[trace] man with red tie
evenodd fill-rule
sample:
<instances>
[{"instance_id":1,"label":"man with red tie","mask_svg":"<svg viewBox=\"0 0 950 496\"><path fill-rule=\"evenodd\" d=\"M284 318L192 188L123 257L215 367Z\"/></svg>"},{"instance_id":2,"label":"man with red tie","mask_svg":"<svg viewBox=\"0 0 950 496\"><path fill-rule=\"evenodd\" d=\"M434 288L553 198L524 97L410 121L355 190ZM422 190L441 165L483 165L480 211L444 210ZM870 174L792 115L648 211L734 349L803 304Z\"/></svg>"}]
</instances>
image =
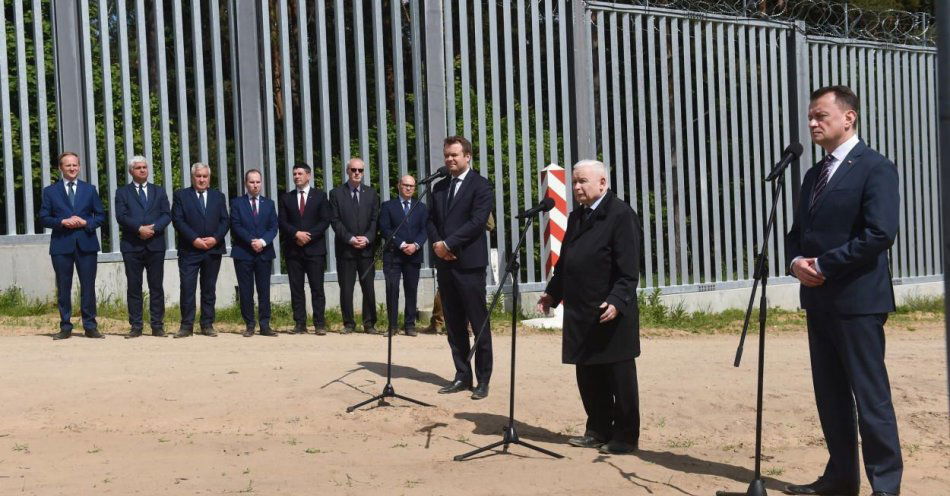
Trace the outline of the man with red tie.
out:
<instances>
[{"instance_id":1,"label":"man with red tie","mask_svg":"<svg viewBox=\"0 0 950 496\"><path fill-rule=\"evenodd\" d=\"M291 294L291 302L295 325L292 333L297 334L306 334L307 322L304 285L305 276L309 284L313 316L313 324L317 335L326 335L325 310L324 275L327 250L325 240L325 233L330 223L330 207L325 193L321 190L311 186L312 170L308 164L299 162L293 165L293 181L296 187L282 194L278 207L278 221L281 238L282 251L286 264Z\"/></svg>"},{"instance_id":2,"label":"man with red tie","mask_svg":"<svg viewBox=\"0 0 950 496\"><path fill-rule=\"evenodd\" d=\"M245 194L232 202L230 215L232 239L231 256L233 260L238 283L240 307L245 326L244 337L252 337L255 331L254 304L253 299L255 284L258 292L258 319L261 335L273 337L277 335L270 326L271 307L270 300L270 279L273 261L276 257L273 242L277 235L278 223L275 204L272 200L261 196L262 176L258 169L250 169L245 174Z\"/></svg>"}]
</instances>

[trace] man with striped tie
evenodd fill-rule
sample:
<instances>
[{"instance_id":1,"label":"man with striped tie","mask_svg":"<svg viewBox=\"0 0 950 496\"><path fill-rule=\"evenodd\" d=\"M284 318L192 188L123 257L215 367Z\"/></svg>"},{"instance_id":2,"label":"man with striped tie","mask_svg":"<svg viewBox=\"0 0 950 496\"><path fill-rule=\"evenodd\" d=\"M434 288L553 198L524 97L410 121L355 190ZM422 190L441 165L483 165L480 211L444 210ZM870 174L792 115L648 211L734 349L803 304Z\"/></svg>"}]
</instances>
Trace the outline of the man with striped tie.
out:
<instances>
[{"instance_id":1,"label":"man with striped tie","mask_svg":"<svg viewBox=\"0 0 950 496\"><path fill-rule=\"evenodd\" d=\"M789 494L822 495L830 494L857 495L860 491L860 468L858 463L859 431L865 468L874 496L899 495L902 465L897 425L884 358L884 324L895 306L887 252L898 233L900 204L898 175L895 165L856 136L859 100L847 86L830 86L812 92L808 120L813 141L824 149L827 155L805 174L792 228L786 237L790 273L801 281L801 306L806 310L812 374L818 413L830 458L822 475L813 483L786 487Z\"/></svg>"}]
</instances>

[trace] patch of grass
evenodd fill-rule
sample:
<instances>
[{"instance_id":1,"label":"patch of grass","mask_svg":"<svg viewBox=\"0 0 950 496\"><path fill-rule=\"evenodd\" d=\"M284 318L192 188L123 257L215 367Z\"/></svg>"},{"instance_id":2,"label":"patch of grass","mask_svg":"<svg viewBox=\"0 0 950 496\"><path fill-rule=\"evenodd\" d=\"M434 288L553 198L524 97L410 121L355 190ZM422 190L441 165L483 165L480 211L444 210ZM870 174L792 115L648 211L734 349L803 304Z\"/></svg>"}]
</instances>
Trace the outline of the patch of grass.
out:
<instances>
[{"instance_id":1,"label":"patch of grass","mask_svg":"<svg viewBox=\"0 0 950 496\"><path fill-rule=\"evenodd\" d=\"M783 475L785 471L785 469L780 467L770 467L765 470L764 473L767 476L777 477Z\"/></svg>"},{"instance_id":2,"label":"patch of grass","mask_svg":"<svg viewBox=\"0 0 950 496\"><path fill-rule=\"evenodd\" d=\"M87 450L87 454L94 454L98 453L102 451L102 449L97 446L94 445L93 449L89 450Z\"/></svg>"},{"instance_id":3,"label":"patch of grass","mask_svg":"<svg viewBox=\"0 0 950 496\"><path fill-rule=\"evenodd\" d=\"M15 443L12 449L13 451L17 452L21 452L25 454L30 454L29 445L25 444L23 444Z\"/></svg>"},{"instance_id":4,"label":"patch of grass","mask_svg":"<svg viewBox=\"0 0 950 496\"><path fill-rule=\"evenodd\" d=\"M0 290L0 315L13 317L30 316L40 316L57 310L54 301L44 301L28 298L24 293L21 288L14 286L4 290Z\"/></svg>"},{"instance_id":5,"label":"patch of grass","mask_svg":"<svg viewBox=\"0 0 950 496\"><path fill-rule=\"evenodd\" d=\"M299 444L299 441L294 437L290 437L285 443L289 445L294 446Z\"/></svg>"},{"instance_id":6,"label":"patch of grass","mask_svg":"<svg viewBox=\"0 0 950 496\"><path fill-rule=\"evenodd\" d=\"M305 453L310 454L318 454L322 453L322 451L318 449L314 448L307 448L305 451Z\"/></svg>"},{"instance_id":7,"label":"patch of grass","mask_svg":"<svg viewBox=\"0 0 950 496\"><path fill-rule=\"evenodd\" d=\"M931 296L913 295L906 298L902 305L898 306L895 313L898 315L916 313L938 314L942 316L945 312L945 301L943 296Z\"/></svg>"},{"instance_id":8,"label":"patch of grass","mask_svg":"<svg viewBox=\"0 0 950 496\"><path fill-rule=\"evenodd\" d=\"M407 443L403 442L399 443L397 443L390 447L393 448L405 448L408 446Z\"/></svg>"}]
</instances>

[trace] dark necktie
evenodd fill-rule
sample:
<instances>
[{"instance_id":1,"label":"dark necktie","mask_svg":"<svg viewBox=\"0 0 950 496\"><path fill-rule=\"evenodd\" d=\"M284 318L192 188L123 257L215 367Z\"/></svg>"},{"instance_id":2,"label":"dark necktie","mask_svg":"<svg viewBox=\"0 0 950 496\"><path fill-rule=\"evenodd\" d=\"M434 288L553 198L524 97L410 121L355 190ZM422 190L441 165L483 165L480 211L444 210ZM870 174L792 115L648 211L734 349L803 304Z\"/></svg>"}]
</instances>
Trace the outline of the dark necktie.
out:
<instances>
[{"instance_id":1,"label":"dark necktie","mask_svg":"<svg viewBox=\"0 0 950 496\"><path fill-rule=\"evenodd\" d=\"M404 216L407 215L408 215L409 209L409 201L405 200L401 203L403 203Z\"/></svg>"},{"instance_id":2,"label":"dark necktie","mask_svg":"<svg viewBox=\"0 0 950 496\"><path fill-rule=\"evenodd\" d=\"M145 186L143 185L138 185L139 192L138 193L139 198L142 204L145 205L146 201L147 201L145 191Z\"/></svg>"},{"instance_id":3,"label":"dark necktie","mask_svg":"<svg viewBox=\"0 0 950 496\"><path fill-rule=\"evenodd\" d=\"M809 211L813 210L817 202L830 179L832 167L836 160L832 154L828 154L821 160L821 169L819 177L812 192L809 205Z\"/></svg>"},{"instance_id":4,"label":"dark necktie","mask_svg":"<svg viewBox=\"0 0 950 496\"><path fill-rule=\"evenodd\" d=\"M359 200L358 189L353 189L352 192L352 200L354 204L358 206L359 204Z\"/></svg>"},{"instance_id":5,"label":"dark necktie","mask_svg":"<svg viewBox=\"0 0 950 496\"><path fill-rule=\"evenodd\" d=\"M252 197L251 200L252 209L252 213L255 218L258 214L257 201L256 197Z\"/></svg>"},{"instance_id":6,"label":"dark necktie","mask_svg":"<svg viewBox=\"0 0 950 496\"><path fill-rule=\"evenodd\" d=\"M74 189L75 183L71 181L68 184L68 199L71 206L74 207L75 205L75 191Z\"/></svg>"},{"instance_id":7,"label":"dark necktie","mask_svg":"<svg viewBox=\"0 0 950 496\"><path fill-rule=\"evenodd\" d=\"M303 215L305 208L305 191L301 190L299 192L300 195L299 200L299 212L301 216Z\"/></svg>"},{"instance_id":8,"label":"dark necktie","mask_svg":"<svg viewBox=\"0 0 950 496\"><path fill-rule=\"evenodd\" d=\"M446 210L450 209L453 202L457 187L460 180L459 178L453 178L451 182L447 200L446 205Z\"/></svg>"},{"instance_id":9,"label":"dark necktie","mask_svg":"<svg viewBox=\"0 0 950 496\"><path fill-rule=\"evenodd\" d=\"M592 216L594 209L590 207L585 207L583 213L583 222L588 222Z\"/></svg>"},{"instance_id":10,"label":"dark necktie","mask_svg":"<svg viewBox=\"0 0 950 496\"><path fill-rule=\"evenodd\" d=\"M204 191L200 192L199 193L199 203L201 210L202 214L206 214L206 206L205 202Z\"/></svg>"}]
</instances>

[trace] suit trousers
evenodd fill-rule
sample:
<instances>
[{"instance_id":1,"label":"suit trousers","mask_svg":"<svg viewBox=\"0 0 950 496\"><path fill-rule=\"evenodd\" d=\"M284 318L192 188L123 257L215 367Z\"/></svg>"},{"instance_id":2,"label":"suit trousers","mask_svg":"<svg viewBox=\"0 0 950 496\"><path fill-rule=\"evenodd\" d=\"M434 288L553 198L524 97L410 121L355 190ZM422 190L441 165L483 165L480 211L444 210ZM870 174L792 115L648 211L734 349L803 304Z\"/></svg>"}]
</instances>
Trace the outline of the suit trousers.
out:
<instances>
[{"instance_id":1,"label":"suit trousers","mask_svg":"<svg viewBox=\"0 0 950 496\"><path fill-rule=\"evenodd\" d=\"M325 327L325 311L326 301L324 289L325 255L317 255L306 257L285 257L288 279L290 288L293 317L297 329L305 329L307 324L304 279L309 283L313 316L313 323L315 327Z\"/></svg>"},{"instance_id":2,"label":"suit trousers","mask_svg":"<svg viewBox=\"0 0 950 496\"><path fill-rule=\"evenodd\" d=\"M384 263L384 272L386 284L386 297L388 324L389 329L398 329L399 282L401 278L403 283L403 290L405 294L404 329L414 328L418 314L417 307L417 295L421 264L400 260L395 258Z\"/></svg>"},{"instance_id":3,"label":"suit trousers","mask_svg":"<svg viewBox=\"0 0 950 496\"><path fill-rule=\"evenodd\" d=\"M253 329L256 324L254 310L254 293L256 285L258 299L258 320L261 330L270 329L271 306L270 299L270 279L272 271L272 260L257 258L253 260L245 260L233 259L238 286L239 302L241 309L241 314L246 327Z\"/></svg>"},{"instance_id":4,"label":"suit trousers","mask_svg":"<svg viewBox=\"0 0 950 496\"><path fill-rule=\"evenodd\" d=\"M374 286L375 270L370 270L365 277L361 277L372 264L374 258L368 257L351 258L337 257L337 264L338 280L340 288L340 303L344 326L348 328L355 328L355 324L353 295L356 279L360 277L360 286L362 293L362 318L364 329L374 328L377 319L375 301L375 291Z\"/></svg>"},{"instance_id":5,"label":"suit trousers","mask_svg":"<svg viewBox=\"0 0 950 496\"><path fill-rule=\"evenodd\" d=\"M823 478L833 484L856 489L860 487L860 474L858 460L858 431L860 435L865 470L873 490L899 494L903 468L895 413L893 407L888 376L884 361L885 350L884 325L887 319L887 314L863 315L846 315L808 310L807 314L809 345L813 381L819 417L829 453L829 458Z\"/></svg>"},{"instance_id":6,"label":"suit trousers","mask_svg":"<svg viewBox=\"0 0 950 496\"><path fill-rule=\"evenodd\" d=\"M164 260L165 251L154 251L142 250L140 251L122 253L127 283L127 304L129 324L132 330L140 332L143 328L143 294L142 290L143 280L143 269L146 273L149 295L150 327L154 331L164 330L164 318L165 304L163 286Z\"/></svg>"},{"instance_id":7,"label":"suit trousers","mask_svg":"<svg viewBox=\"0 0 950 496\"><path fill-rule=\"evenodd\" d=\"M195 293L200 279L201 310L200 325L203 330L213 326L215 316L216 284L221 262L222 255L203 252L183 254L180 250L178 260L180 279L180 287L181 329L188 330L193 330L196 313L196 300Z\"/></svg>"},{"instance_id":8,"label":"suit trousers","mask_svg":"<svg viewBox=\"0 0 950 496\"><path fill-rule=\"evenodd\" d=\"M83 329L88 330L97 329L96 310L95 282L97 270L97 252L76 252L68 254L51 255L52 264L54 269L57 291L57 300L60 317L60 331L72 331L73 326L70 320L72 313L71 295L74 267L79 276L80 288L80 301Z\"/></svg>"},{"instance_id":9,"label":"suit trousers","mask_svg":"<svg viewBox=\"0 0 950 496\"><path fill-rule=\"evenodd\" d=\"M486 268L466 269L448 269L437 270L438 284L446 326L448 339L456 371L455 380L471 383L473 378L473 370L468 358L471 348L468 333L468 323L476 334L484 327L484 334L477 340L474 358L475 366L474 375L479 383L489 383L491 376L493 363L492 340L488 313L486 305Z\"/></svg>"},{"instance_id":10,"label":"suit trousers","mask_svg":"<svg viewBox=\"0 0 950 496\"><path fill-rule=\"evenodd\" d=\"M605 442L612 440L619 441L634 445L638 445L640 423L638 381L635 359L618 362L588 365L576 364L576 374L578 387L585 410L588 416L585 435L591 436Z\"/></svg>"}]
</instances>

